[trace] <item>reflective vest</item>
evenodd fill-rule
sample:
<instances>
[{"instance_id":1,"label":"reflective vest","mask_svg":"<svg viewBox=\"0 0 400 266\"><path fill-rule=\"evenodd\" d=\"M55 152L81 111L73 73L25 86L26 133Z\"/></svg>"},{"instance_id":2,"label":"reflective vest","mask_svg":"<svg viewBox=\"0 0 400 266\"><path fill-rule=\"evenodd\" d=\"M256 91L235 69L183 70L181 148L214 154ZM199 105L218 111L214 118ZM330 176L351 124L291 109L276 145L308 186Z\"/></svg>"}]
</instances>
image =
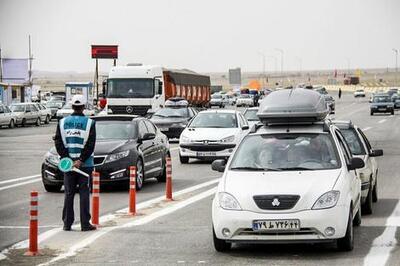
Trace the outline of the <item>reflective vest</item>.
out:
<instances>
[{"instance_id":1,"label":"reflective vest","mask_svg":"<svg viewBox=\"0 0 400 266\"><path fill-rule=\"evenodd\" d=\"M82 150L87 142L89 135L90 130L93 120L85 116L71 115L60 120L60 131L63 143L66 148L67 148L70 158L75 159L79 158ZM93 154L83 163L83 167L94 167Z\"/></svg>"}]
</instances>

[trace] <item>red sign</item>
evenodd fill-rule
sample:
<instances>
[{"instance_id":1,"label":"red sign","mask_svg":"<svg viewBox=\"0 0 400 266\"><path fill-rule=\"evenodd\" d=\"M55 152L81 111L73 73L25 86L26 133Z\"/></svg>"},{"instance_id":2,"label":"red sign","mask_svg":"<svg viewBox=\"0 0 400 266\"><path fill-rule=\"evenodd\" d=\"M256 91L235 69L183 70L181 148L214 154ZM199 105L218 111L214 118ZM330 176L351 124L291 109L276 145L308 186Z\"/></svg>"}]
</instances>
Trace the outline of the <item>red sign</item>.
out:
<instances>
[{"instance_id":1,"label":"red sign","mask_svg":"<svg viewBox=\"0 0 400 266\"><path fill-rule=\"evenodd\" d=\"M93 45L92 44L91 49L92 58L114 59L117 59L118 57L118 46L116 45Z\"/></svg>"}]
</instances>

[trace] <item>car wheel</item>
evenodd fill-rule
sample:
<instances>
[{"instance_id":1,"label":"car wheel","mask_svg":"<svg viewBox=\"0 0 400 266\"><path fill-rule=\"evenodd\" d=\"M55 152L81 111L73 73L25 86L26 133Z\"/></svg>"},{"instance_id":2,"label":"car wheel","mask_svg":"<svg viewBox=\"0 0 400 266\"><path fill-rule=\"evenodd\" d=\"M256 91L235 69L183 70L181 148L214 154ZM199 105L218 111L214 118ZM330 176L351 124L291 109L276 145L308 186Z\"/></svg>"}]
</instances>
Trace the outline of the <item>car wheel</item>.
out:
<instances>
[{"instance_id":1,"label":"car wheel","mask_svg":"<svg viewBox=\"0 0 400 266\"><path fill-rule=\"evenodd\" d=\"M163 168L161 173L160 176L157 177L157 181L159 182L163 182L162 183L166 182L166 158L164 158L163 163ZM168 154L167 156L169 156Z\"/></svg>"},{"instance_id":2,"label":"car wheel","mask_svg":"<svg viewBox=\"0 0 400 266\"><path fill-rule=\"evenodd\" d=\"M356 214L353 220L353 225L356 226L360 226L362 221L362 216L361 218L362 210L361 212L362 207L361 206L361 201L360 204Z\"/></svg>"},{"instance_id":3,"label":"car wheel","mask_svg":"<svg viewBox=\"0 0 400 266\"><path fill-rule=\"evenodd\" d=\"M183 164L188 164L189 162L189 157L182 156L179 154L180 163Z\"/></svg>"},{"instance_id":4,"label":"car wheel","mask_svg":"<svg viewBox=\"0 0 400 266\"><path fill-rule=\"evenodd\" d=\"M144 170L143 163L141 159L138 159L136 165L136 191L140 191L141 190L143 186L144 176Z\"/></svg>"},{"instance_id":5,"label":"car wheel","mask_svg":"<svg viewBox=\"0 0 400 266\"><path fill-rule=\"evenodd\" d=\"M48 185L44 184L44 187L47 192L60 192L62 186L60 185Z\"/></svg>"},{"instance_id":6,"label":"car wheel","mask_svg":"<svg viewBox=\"0 0 400 266\"><path fill-rule=\"evenodd\" d=\"M50 117L47 115L44 123L47 124L49 124L50 120Z\"/></svg>"},{"instance_id":7,"label":"car wheel","mask_svg":"<svg viewBox=\"0 0 400 266\"><path fill-rule=\"evenodd\" d=\"M22 127L25 127L26 125L26 120L27 119L23 118L21 124Z\"/></svg>"},{"instance_id":8,"label":"car wheel","mask_svg":"<svg viewBox=\"0 0 400 266\"><path fill-rule=\"evenodd\" d=\"M370 114L372 117L374 113L371 111Z\"/></svg>"},{"instance_id":9,"label":"car wheel","mask_svg":"<svg viewBox=\"0 0 400 266\"><path fill-rule=\"evenodd\" d=\"M215 250L219 252L225 252L230 250L231 248L231 243L229 243L224 240L218 239L216 236L214 228L213 229L213 241Z\"/></svg>"},{"instance_id":10,"label":"car wheel","mask_svg":"<svg viewBox=\"0 0 400 266\"><path fill-rule=\"evenodd\" d=\"M41 124L41 122L40 118L37 118L35 125L38 126L42 125Z\"/></svg>"},{"instance_id":11,"label":"car wheel","mask_svg":"<svg viewBox=\"0 0 400 266\"><path fill-rule=\"evenodd\" d=\"M350 210L347 224L346 233L344 237L337 240L337 248L342 251L349 251L353 250L354 246L354 235L352 221L352 211Z\"/></svg>"},{"instance_id":12,"label":"car wheel","mask_svg":"<svg viewBox=\"0 0 400 266\"><path fill-rule=\"evenodd\" d=\"M11 129L15 127L15 123L13 119L11 119L9 124L9 128L11 128Z\"/></svg>"},{"instance_id":13,"label":"car wheel","mask_svg":"<svg viewBox=\"0 0 400 266\"><path fill-rule=\"evenodd\" d=\"M375 183L372 194L372 200L373 202L377 202L378 200L378 178L376 174L376 176Z\"/></svg>"},{"instance_id":14,"label":"car wheel","mask_svg":"<svg viewBox=\"0 0 400 266\"><path fill-rule=\"evenodd\" d=\"M370 186L368 192L366 200L362 207L362 213L365 214L372 214L373 191L372 177L370 181Z\"/></svg>"}]
</instances>

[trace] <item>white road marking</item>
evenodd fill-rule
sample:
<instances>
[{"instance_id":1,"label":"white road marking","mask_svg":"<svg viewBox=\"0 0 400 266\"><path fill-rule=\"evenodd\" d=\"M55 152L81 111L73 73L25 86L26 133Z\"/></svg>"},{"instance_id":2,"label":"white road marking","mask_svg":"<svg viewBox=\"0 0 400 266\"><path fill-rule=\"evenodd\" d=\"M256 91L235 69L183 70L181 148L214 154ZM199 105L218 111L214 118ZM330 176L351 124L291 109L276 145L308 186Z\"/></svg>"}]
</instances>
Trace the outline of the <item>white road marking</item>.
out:
<instances>
[{"instance_id":1,"label":"white road marking","mask_svg":"<svg viewBox=\"0 0 400 266\"><path fill-rule=\"evenodd\" d=\"M88 246L102 236L113 231L117 229L127 228L146 224L166 215L170 214L187 206L203 199L212 195L216 192L216 187L213 188L189 198L183 201L167 207L142 218L133 221L119 226L109 227L105 228L93 233L93 234L72 246L67 252L61 254L47 262L39 265L44 266L49 265L60 260L65 259L72 256L75 256L77 252Z\"/></svg>"},{"instance_id":2,"label":"white road marking","mask_svg":"<svg viewBox=\"0 0 400 266\"><path fill-rule=\"evenodd\" d=\"M373 128L371 127L367 127L362 129L363 131L367 131Z\"/></svg>"},{"instance_id":3,"label":"white road marking","mask_svg":"<svg viewBox=\"0 0 400 266\"><path fill-rule=\"evenodd\" d=\"M379 123L383 123L387 121L387 119L382 119L377 122Z\"/></svg>"},{"instance_id":4,"label":"white road marking","mask_svg":"<svg viewBox=\"0 0 400 266\"><path fill-rule=\"evenodd\" d=\"M364 265L366 266L385 265L390 256L391 251L396 247L397 243L396 239L396 235L397 227L400 226L400 200L396 206L392 213L386 221L386 228L382 234L373 241L371 249L367 255L364 260Z\"/></svg>"},{"instance_id":5,"label":"white road marking","mask_svg":"<svg viewBox=\"0 0 400 266\"><path fill-rule=\"evenodd\" d=\"M29 229L29 226L0 226L0 229ZM40 228L57 228L61 226L59 225L45 225L41 226L37 226Z\"/></svg>"},{"instance_id":6,"label":"white road marking","mask_svg":"<svg viewBox=\"0 0 400 266\"><path fill-rule=\"evenodd\" d=\"M38 178L31 180L15 184L3 187L0 187L0 191L1 191L12 188L28 184L36 182L41 181L41 178Z\"/></svg>"},{"instance_id":7,"label":"white road marking","mask_svg":"<svg viewBox=\"0 0 400 266\"><path fill-rule=\"evenodd\" d=\"M39 177L41 176L39 174L35 174L37 175L34 175L23 177L18 178L10 179L4 181L0 181L0 185L10 183L12 183L25 180Z\"/></svg>"}]
</instances>

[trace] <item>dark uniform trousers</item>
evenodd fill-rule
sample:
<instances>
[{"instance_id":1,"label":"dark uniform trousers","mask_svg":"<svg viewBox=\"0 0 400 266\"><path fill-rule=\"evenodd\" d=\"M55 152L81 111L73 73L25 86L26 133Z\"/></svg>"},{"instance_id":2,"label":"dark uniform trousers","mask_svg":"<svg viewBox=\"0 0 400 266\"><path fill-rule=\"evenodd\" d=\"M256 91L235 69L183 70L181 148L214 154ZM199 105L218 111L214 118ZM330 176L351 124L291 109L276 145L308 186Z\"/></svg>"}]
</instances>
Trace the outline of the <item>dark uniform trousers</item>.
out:
<instances>
[{"instance_id":1,"label":"dark uniform trousers","mask_svg":"<svg viewBox=\"0 0 400 266\"><path fill-rule=\"evenodd\" d=\"M76 191L76 187L78 186L80 198L80 217L81 227L88 227L90 224L91 215L90 214L90 192L89 190L93 168L86 168L82 167L81 170L87 173L90 177L88 178L84 176L73 171L68 172L64 174L64 187L65 193L63 213L62 218L65 226L69 227L73 224L74 220L74 198Z\"/></svg>"}]
</instances>

